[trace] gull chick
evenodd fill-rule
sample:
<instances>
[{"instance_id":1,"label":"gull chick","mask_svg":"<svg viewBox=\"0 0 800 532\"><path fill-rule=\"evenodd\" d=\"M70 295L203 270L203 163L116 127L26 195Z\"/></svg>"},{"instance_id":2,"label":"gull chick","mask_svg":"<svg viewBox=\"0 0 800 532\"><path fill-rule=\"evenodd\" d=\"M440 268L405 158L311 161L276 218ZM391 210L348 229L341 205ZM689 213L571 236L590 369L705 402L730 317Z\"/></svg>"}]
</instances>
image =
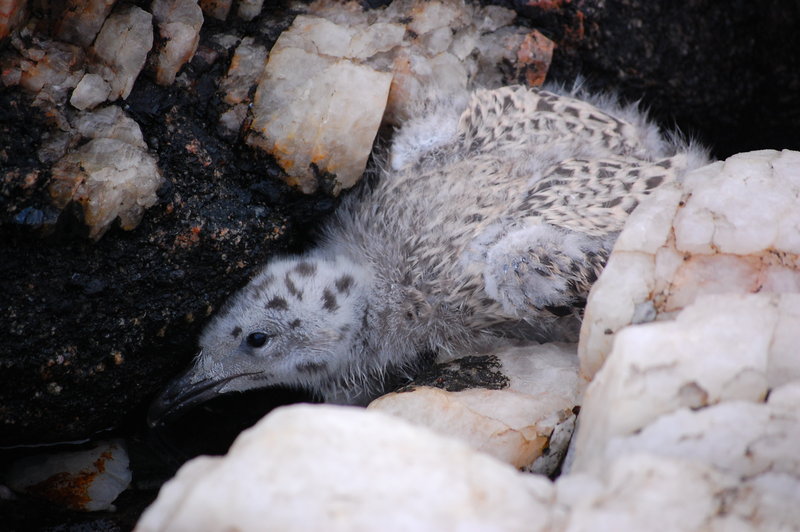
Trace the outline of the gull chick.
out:
<instances>
[{"instance_id":1,"label":"gull chick","mask_svg":"<svg viewBox=\"0 0 800 532\"><path fill-rule=\"evenodd\" d=\"M199 341L201 350L189 371L171 384L152 406L150 419L155 424L180 410L223 393L275 386L301 387L328 402L362 404L381 392L386 378L412 368L420 353L435 352L442 358L482 350L508 338L542 341L575 340L588 291L601 271L626 218L644 196L708 161L703 150L661 132L634 106L620 106L613 98L517 87L476 91L462 100L430 101L396 133L386 166L373 186L348 196L324 228L319 246L301 255L273 259L210 320Z\"/></svg>"}]
</instances>

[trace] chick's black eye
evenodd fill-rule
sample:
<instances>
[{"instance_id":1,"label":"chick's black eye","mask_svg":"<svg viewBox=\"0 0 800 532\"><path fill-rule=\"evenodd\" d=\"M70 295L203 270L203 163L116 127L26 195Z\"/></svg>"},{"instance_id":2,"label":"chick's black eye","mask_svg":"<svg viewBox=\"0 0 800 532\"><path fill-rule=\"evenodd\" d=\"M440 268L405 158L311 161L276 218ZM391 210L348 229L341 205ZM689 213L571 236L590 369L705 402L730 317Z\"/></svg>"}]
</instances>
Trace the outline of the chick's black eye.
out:
<instances>
[{"instance_id":1,"label":"chick's black eye","mask_svg":"<svg viewBox=\"0 0 800 532\"><path fill-rule=\"evenodd\" d=\"M260 331L258 332L253 332L248 335L246 340L248 345L252 347L257 348L261 347L266 344L267 340L272 336Z\"/></svg>"}]
</instances>

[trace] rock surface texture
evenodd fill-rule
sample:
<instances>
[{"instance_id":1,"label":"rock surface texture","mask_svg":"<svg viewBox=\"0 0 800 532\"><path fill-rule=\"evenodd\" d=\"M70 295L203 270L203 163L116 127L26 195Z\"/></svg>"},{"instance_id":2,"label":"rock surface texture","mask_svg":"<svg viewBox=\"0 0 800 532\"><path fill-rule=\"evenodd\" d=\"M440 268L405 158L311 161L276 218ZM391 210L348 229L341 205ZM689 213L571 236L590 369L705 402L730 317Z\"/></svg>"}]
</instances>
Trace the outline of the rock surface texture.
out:
<instances>
[{"instance_id":1,"label":"rock surface texture","mask_svg":"<svg viewBox=\"0 0 800 532\"><path fill-rule=\"evenodd\" d=\"M164 485L158 501L145 512L134 530L141 532L176 530L293 530L371 531L377 528L390 531L483 530L545 530L548 496L552 489L546 479L520 474L509 466L471 449L467 445L378 412L349 407L323 406L290 406L275 411L239 437L225 458L199 457L183 467L174 479Z\"/></svg>"},{"instance_id":2,"label":"rock surface texture","mask_svg":"<svg viewBox=\"0 0 800 532\"><path fill-rule=\"evenodd\" d=\"M595 285L586 307L579 350L582 372L590 379L602 365L614 342L614 333L629 324L668 319L703 294L800 293L800 210L796 201L800 193L800 156L799 152L763 150L734 156L691 173L683 183L665 187L649 198L632 215L620 236L602 277Z\"/></svg>"}]
</instances>

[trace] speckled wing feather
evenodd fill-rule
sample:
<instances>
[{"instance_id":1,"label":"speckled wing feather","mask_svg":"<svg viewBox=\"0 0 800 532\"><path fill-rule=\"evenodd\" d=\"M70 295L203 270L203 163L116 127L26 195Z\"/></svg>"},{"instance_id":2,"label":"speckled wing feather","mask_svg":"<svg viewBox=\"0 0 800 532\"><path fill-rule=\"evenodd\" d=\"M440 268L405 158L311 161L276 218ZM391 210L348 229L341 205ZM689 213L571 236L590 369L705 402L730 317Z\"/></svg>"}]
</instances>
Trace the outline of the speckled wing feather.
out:
<instances>
[{"instance_id":1,"label":"speckled wing feather","mask_svg":"<svg viewBox=\"0 0 800 532\"><path fill-rule=\"evenodd\" d=\"M611 158L594 160L578 159L567 160L552 167L527 193L520 207L521 212L529 216L539 217L544 222L563 228L594 236L602 236L621 231L627 217L638 205L642 198L661 185L674 181L686 167L686 158L682 154L652 162L643 161L633 158Z\"/></svg>"},{"instance_id":2,"label":"speckled wing feather","mask_svg":"<svg viewBox=\"0 0 800 532\"><path fill-rule=\"evenodd\" d=\"M464 136L464 143L472 151L496 152L501 150L518 148L521 139L534 143L551 141L557 139L578 139L589 144L603 147L610 153L624 155L642 152L639 138L641 134L634 125L605 113L590 104L567 96L559 95L543 90L530 90L523 87L516 86L487 91L477 91L460 120L459 129Z\"/></svg>"},{"instance_id":3,"label":"speckled wing feather","mask_svg":"<svg viewBox=\"0 0 800 532\"><path fill-rule=\"evenodd\" d=\"M683 155L652 161L640 155L647 152L642 142L644 134L634 125L605 113L590 104L544 91L529 91L518 87L478 93L459 122L465 144L472 153L500 152L506 147L519 147L523 138L539 160L554 162L530 176L528 188L513 206L513 214L504 227L492 227L492 238L483 238L485 268L483 275L487 293L501 304L505 312L512 316L541 318L542 313L562 314L581 304L605 264L614 239L630 213L644 196L665 183L675 180L687 164ZM564 154L576 152L581 157L569 158Z\"/></svg>"}]
</instances>

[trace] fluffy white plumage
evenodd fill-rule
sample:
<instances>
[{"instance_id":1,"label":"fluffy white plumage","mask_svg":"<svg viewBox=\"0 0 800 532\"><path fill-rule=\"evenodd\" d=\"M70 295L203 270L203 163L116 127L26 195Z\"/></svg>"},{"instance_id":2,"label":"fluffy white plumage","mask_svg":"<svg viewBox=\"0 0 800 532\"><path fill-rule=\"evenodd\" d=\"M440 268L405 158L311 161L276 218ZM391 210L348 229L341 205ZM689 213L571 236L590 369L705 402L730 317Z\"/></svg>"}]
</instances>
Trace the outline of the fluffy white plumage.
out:
<instances>
[{"instance_id":1,"label":"fluffy white plumage","mask_svg":"<svg viewBox=\"0 0 800 532\"><path fill-rule=\"evenodd\" d=\"M410 119L394 136L389 162L374 188L349 196L325 227L321 245L301 256L272 260L210 323L200 339L201 352L194 367L167 390L154 408L160 413L225 392L278 385L302 386L333 402L363 402L380 390L383 377L413 364L420 352L433 351L443 356L482 349L504 337L544 340L575 339L584 297L603 266L625 219L645 194L708 161L703 150L663 134L634 106L622 107L611 98L509 87L474 92L468 99L426 100L417 118Z\"/></svg>"}]
</instances>

